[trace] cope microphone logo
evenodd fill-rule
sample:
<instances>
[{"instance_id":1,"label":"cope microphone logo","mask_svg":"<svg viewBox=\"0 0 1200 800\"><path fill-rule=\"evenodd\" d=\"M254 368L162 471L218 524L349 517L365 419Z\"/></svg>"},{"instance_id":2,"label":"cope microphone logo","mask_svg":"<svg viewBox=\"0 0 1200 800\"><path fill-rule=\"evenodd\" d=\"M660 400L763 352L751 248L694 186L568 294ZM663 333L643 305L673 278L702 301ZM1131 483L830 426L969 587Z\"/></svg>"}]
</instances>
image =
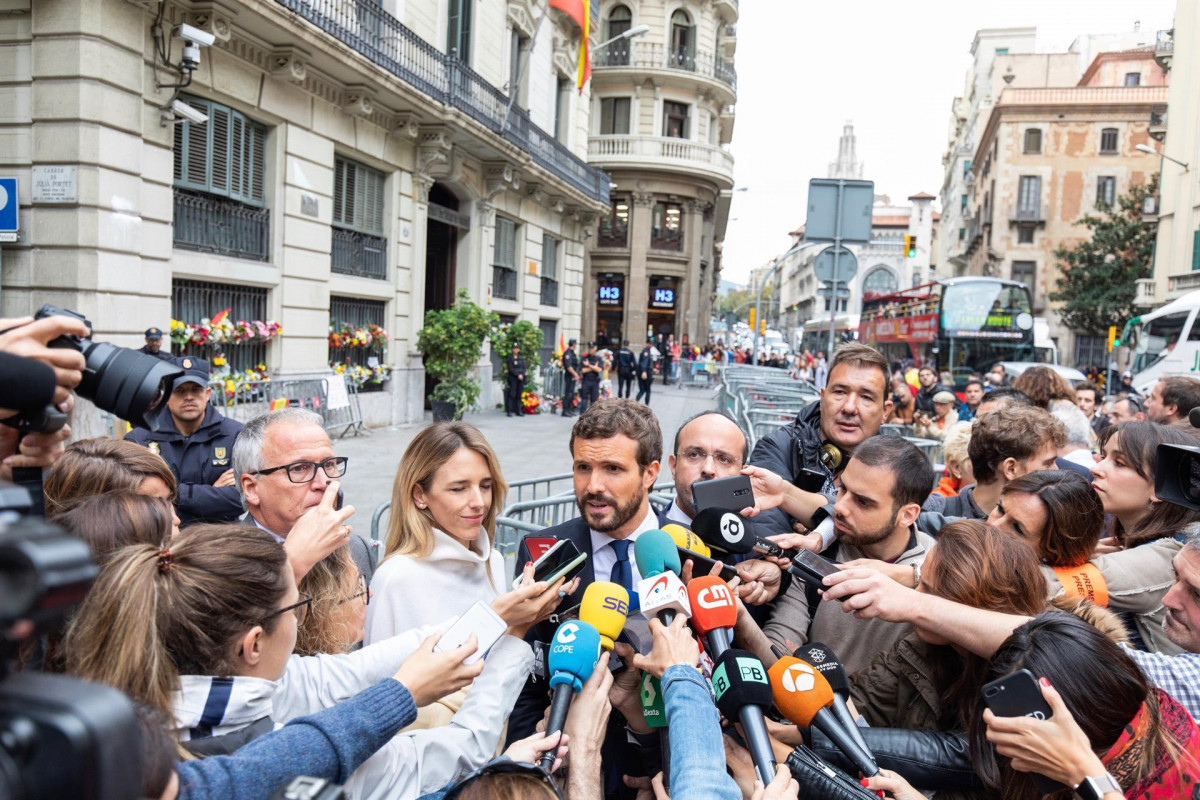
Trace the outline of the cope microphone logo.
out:
<instances>
[{"instance_id":1,"label":"cope microphone logo","mask_svg":"<svg viewBox=\"0 0 1200 800\"><path fill-rule=\"evenodd\" d=\"M578 625L571 623L564 623L555 634L552 652L557 653L574 653L574 647L573 643L577 640L579 629Z\"/></svg>"},{"instance_id":2,"label":"cope microphone logo","mask_svg":"<svg viewBox=\"0 0 1200 800\"><path fill-rule=\"evenodd\" d=\"M722 584L704 588L697 595L697 602L700 607L706 609L713 609L735 605L730 591L726 585Z\"/></svg>"},{"instance_id":3,"label":"cope microphone logo","mask_svg":"<svg viewBox=\"0 0 1200 800\"><path fill-rule=\"evenodd\" d=\"M812 690L815 686L815 672L809 665L802 663L790 665L785 671L781 678L782 684L787 691L793 693L800 693Z\"/></svg>"},{"instance_id":4,"label":"cope microphone logo","mask_svg":"<svg viewBox=\"0 0 1200 800\"><path fill-rule=\"evenodd\" d=\"M722 515L719 526L722 537L728 542L733 543L739 543L745 534L745 528L740 518L734 514L730 513Z\"/></svg>"}]
</instances>

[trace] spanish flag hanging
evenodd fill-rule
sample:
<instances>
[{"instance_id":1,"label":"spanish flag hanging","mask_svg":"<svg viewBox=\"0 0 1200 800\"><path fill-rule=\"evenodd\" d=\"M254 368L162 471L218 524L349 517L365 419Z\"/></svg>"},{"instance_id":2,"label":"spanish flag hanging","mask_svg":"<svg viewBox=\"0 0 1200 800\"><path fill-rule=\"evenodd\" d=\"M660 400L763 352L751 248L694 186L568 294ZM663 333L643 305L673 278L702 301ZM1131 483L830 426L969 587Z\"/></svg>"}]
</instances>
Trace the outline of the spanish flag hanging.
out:
<instances>
[{"instance_id":1,"label":"spanish flag hanging","mask_svg":"<svg viewBox=\"0 0 1200 800\"><path fill-rule=\"evenodd\" d=\"M581 30L581 39L578 64L577 87L580 92L591 75L590 50L589 46L590 28L590 0L550 0L549 7L558 9L574 20Z\"/></svg>"}]
</instances>

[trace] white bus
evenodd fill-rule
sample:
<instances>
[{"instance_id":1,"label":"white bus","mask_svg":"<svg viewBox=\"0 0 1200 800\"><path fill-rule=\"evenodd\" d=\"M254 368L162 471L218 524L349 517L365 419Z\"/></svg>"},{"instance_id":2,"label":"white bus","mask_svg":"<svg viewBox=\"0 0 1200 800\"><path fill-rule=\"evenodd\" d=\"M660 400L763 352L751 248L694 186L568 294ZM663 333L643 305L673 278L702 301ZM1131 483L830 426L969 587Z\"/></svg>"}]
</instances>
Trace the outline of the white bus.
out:
<instances>
[{"instance_id":1,"label":"white bus","mask_svg":"<svg viewBox=\"0 0 1200 800\"><path fill-rule=\"evenodd\" d=\"M803 353L806 349L815 357L818 352L826 352L829 358L829 317L813 318L804 323L802 330L799 334L797 353ZM843 342L857 340L860 320L860 315L840 313L835 316L834 329L834 346Z\"/></svg>"},{"instance_id":2,"label":"white bus","mask_svg":"<svg viewBox=\"0 0 1200 800\"><path fill-rule=\"evenodd\" d=\"M1123 347L1127 347L1132 359L1128 367L1133 373L1133 387L1147 396L1159 378L1168 375L1200 377L1200 322L1197 318L1200 307L1200 291L1193 291L1151 312L1134 318L1125 326L1122 336Z\"/></svg>"}]
</instances>

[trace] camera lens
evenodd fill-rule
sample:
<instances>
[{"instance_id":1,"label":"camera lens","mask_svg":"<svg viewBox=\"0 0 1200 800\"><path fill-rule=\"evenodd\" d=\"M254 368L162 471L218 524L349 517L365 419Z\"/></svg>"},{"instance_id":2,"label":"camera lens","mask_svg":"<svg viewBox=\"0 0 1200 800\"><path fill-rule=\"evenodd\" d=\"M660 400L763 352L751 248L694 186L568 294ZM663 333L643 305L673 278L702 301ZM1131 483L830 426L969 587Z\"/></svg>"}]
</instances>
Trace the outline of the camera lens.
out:
<instances>
[{"instance_id":1,"label":"camera lens","mask_svg":"<svg viewBox=\"0 0 1200 800\"><path fill-rule=\"evenodd\" d=\"M178 366L155 357L107 343L100 343L84 340L82 349L87 363L77 392L101 408L121 418L154 431L158 430L158 411L169 394L174 380L183 372Z\"/></svg>"}]
</instances>

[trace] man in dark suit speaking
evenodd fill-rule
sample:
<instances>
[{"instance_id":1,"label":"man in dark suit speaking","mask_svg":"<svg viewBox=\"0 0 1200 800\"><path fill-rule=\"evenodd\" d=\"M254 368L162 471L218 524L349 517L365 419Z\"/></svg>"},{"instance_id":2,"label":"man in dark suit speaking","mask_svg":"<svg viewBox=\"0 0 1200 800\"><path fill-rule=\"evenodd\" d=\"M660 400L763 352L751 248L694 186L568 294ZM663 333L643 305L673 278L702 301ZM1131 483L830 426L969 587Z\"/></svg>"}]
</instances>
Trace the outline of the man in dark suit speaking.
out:
<instances>
[{"instance_id":1,"label":"man in dark suit speaking","mask_svg":"<svg viewBox=\"0 0 1200 800\"><path fill-rule=\"evenodd\" d=\"M659 475L663 436L657 420L649 407L629 399L613 398L591 404L574 425L570 439L576 500L582 516L539 532L529 538L570 539L587 557L578 589L559 606L564 610L579 605L586 587L596 580L610 580L625 587L631 596L631 614L636 613L636 588L641 577L634 559L633 544L643 532L660 528L659 518L649 504L649 494ZM556 626L553 620L534 625L527 638L536 653L535 673L519 698L509 720L508 735L509 742L531 735L549 704L548 682L544 672L545 656ZM627 741L620 715L631 716L636 706L638 720L625 719L634 728L643 728L636 690L627 714L616 703L604 751L616 757L604 760L632 775L633 760L613 752L613 748L624 748ZM613 786L615 776L606 774L606 795L622 794L625 787ZM531 559L524 541L518 553L518 568ZM657 750L657 739L649 739Z\"/></svg>"}]
</instances>

